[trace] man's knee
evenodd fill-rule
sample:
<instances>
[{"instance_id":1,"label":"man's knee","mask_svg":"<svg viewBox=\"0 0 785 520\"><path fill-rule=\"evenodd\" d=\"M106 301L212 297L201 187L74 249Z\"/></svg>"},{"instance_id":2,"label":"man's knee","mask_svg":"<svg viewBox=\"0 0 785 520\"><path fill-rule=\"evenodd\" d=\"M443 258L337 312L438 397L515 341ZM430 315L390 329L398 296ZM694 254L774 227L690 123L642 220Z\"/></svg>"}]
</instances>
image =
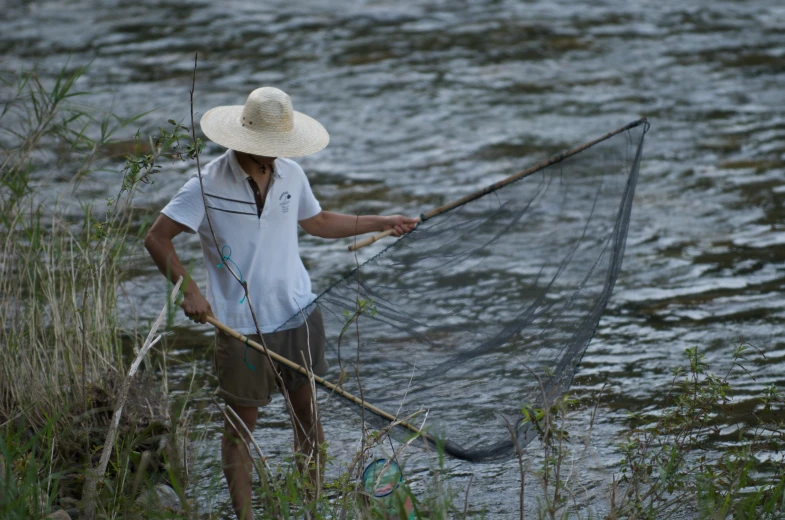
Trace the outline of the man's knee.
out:
<instances>
[{"instance_id":1,"label":"man's knee","mask_svg":"<svg viewBox=\"0 0 785 520\"><path fill-rule=\"evenodd\" d=\"M296 420L296 427L303 430L303 434L311 435L318 420L316 409L310 386L305 385L289 395L292 407Z\"/></svg>"},{"instance_id":2,"label":"man's knee","mask_svg":"<svg viewBox=\"0 0 785 520\"><path fill-rule=\"evenodd\" d=\"M230 445L239 444L243 442L248 442L248 435L244 432L238 432L229 422L225 423L224 433L222 437L222 441L226 444Z\"/></svg>"},{"instance_id":3,"label":"man's knee","mask_svg":"<svg viewBox=\"0 0 785 520\"><path fill-rule=\"evenodd\" d=\"M227 416L225 419L225 433L224 440L237 441L241 440L248 442L250 439L249 433L254 430L258 412L258 408L250 407L230 406L235 413L234 415L230 410L227 410Z\"/></svg>"},{"instance_id":4,"label":"man's knee","mask_svg":"<svg viewBox=\"0 0 785 520\"><path fill-rule=\"evenodd\" d=\"M311 417L315 412L315 403L313 397L312 391L309 385L305 385L294 391L289 394L291 403L295 414L299 417Z\"/></svg>"}]
</instances>

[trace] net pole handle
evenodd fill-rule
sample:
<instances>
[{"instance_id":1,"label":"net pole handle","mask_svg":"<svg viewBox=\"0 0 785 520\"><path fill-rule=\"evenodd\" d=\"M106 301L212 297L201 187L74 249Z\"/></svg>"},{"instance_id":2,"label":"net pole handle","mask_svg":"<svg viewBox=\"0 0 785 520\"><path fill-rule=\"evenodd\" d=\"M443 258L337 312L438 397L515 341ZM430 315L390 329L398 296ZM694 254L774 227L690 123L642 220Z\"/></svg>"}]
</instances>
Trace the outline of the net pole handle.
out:
<instances>
[{"instance_id":1,"label":"net pole handle","mask_svg":"<svg viewBox=\"0 0 785 520\"><path fill-rule=\"evenodd\" d=\"M432 437L415 426L405 421L400 420L393 415L380 409L352 394L340 388L336 385L313 373L302 366L272 351L267 349L262 345L250 339L219 321L211 316L207 316L206 321L218 329L249 346L255 350L268 355L275 361L310 378L311 376L316 383L325 388L380 416L387 420L397 423L414 433L421 435L431 442L436 443Z\"/></svg>"},{"instance_id":2,"label":"net pole handle","mask_svg":"<svg viewBox=\"0 0 785 520\"><path fill-rule=\"evenodd\" d=\"M360 241L348 246L348 250L352 252L372 244L380 239L391 235L394 231L392 228L387 230ZM417 216L419 217L414 217L418 223L422 221L421 216Z\"/></svg>"},{"instance_id":3,"label":"net pole handle","mask_svg":"<svg viewBox=\"0 0 785 520\"><path fill-rule=\"evenodd\" d=\"M426 220L488 194L522 178L533 174L541 170L587 149L622 132L638 126L647 122L647 118L643 117L596 139L572 149L553 156L527 169L512 175L495 183L447 204L431 210L423 214ZM393 230L383 232L349 246L349 251L355 251L391 234ZM418 220L422 221L422 216Z\"/></svg>"}]
</instances>

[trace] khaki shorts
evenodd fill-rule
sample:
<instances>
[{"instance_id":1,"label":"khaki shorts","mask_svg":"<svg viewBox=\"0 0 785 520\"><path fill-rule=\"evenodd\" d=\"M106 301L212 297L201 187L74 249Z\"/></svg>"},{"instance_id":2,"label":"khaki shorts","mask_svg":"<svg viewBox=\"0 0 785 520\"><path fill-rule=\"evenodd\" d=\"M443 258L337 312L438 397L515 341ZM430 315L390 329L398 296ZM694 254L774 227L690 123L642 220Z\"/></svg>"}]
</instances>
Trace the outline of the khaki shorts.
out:
<instances>
[{"instance_id":1,"label":"khaki shorts","mask_svg":"<svg viewBox=\"0 0 785 520\"><path fill-rule=\"evenodd\" d=\"M278 390L277 381L266 355L227 334L216 330L214 361L219 385L214 393L230 404L246 407L258 407L267 405L271 400L272 393ZM304 365L303 358L311 361L311 369L315 375L324 375L328 369L324 355L325 339L322 317L319 309L315 308L306 321L308 329L305 324L293 329L264 334L264 342L268 349L289 359L300 365ZM288 392L294 392L310 381L307 376L276 363ZM259 335L255 334L246 336L251 340L261 344ZM310 342L310 355L307 347Z\"/></svg>"}]
</instances>

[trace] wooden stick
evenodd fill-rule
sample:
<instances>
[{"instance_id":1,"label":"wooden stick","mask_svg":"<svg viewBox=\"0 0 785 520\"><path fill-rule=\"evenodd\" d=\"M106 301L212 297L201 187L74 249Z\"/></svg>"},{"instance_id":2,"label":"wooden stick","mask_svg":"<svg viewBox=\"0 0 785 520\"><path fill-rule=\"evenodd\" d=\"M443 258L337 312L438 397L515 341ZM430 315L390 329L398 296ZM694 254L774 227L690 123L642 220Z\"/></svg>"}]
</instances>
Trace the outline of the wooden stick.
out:
<instances>
[{"instance_id":1,"label":"wooden stick","mask_svg":"<svg viewBox=\"0 0 785 520\"><path fill-rule=\"evenodd\" d=\"M268 349L227 326L211 316L207 316L207 322L229 335L258 351L266 354L275 361L289 368L309 377L313 377L313 380L320 385L341 396L387 420L397 423L415 433L424 437L432 443L436 442L434 438L408 422L397 419L395 416L368 403L348 392L340 388L336 385L313 373L302 366Z\"/></svg>"},{"instance_id":2,"label":"wooden stick","mask_svg":"<svg viewBox=\"0 0 785 520\"><path fill-rule=\"evenodd\" d=\"M609 133L575 148L551 157L529 168L452 202L431 210L417 217L418 222L422 222L501 188L524 177L531 175L547 167L559 162L618 134L647 122L647 118L643 117ZM348 246L349 251L356 251L392 234L394 230L390 229Z\"/></svg>"}]
</instances>

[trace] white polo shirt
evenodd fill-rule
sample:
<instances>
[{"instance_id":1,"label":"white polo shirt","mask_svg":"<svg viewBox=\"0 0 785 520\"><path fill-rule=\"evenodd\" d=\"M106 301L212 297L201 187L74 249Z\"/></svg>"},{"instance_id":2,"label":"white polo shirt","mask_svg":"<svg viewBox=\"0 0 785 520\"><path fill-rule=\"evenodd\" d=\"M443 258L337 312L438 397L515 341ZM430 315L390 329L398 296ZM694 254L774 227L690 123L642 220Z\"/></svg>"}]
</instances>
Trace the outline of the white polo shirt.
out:
<instances>
[{"instance_id":1,"label":"white polo shirt","mask_svg":"<svg viewBox=\"0 0 785 520\"><path fill-rule=\"evenodd\" d=\"M256 329L241 286L223 264L228 264L246 281L262 333L273 332L314 300L310 278L299 256L298 237L298 221L317 216L321 208L301 167L293 160L278 158L274 164L275 174L267 194L262 215L258 217L254 195L246 174L237 161L234 151L228 151L201 169L208 210L223 256L218 254L207 220L198 175L194 174L161 212L199 235L208 273L207 298L217 319L232 328L244 334L256 333Z\"/></svg>"}]
</instances>

